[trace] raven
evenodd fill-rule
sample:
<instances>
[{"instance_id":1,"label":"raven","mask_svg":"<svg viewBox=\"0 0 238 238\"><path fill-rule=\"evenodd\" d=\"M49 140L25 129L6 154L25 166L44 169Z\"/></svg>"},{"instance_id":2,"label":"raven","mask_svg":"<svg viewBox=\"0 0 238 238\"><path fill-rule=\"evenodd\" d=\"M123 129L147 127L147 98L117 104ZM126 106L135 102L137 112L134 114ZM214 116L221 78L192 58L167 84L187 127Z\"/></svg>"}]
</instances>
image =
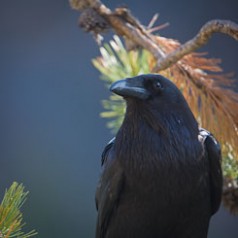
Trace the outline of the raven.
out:
<instances>
[{"instance_id":1,"label":"raven","mask_svg":"<svg viewBox=\"0 0 238 238\"><path fill-rule=\"evenodd\" d=\"M124 120L116 136L105 148L102 155L102 172L96 192L96 205L98 212L96 238L206 238L210 219L213 214L217 212L220 207L222 188L221 154L219 145L210 132L200 128L180 90L169 80L159 74L148 74L120 80L112 84L110 90L126 99L127 108Z\"/></svg>"}]
</instances>

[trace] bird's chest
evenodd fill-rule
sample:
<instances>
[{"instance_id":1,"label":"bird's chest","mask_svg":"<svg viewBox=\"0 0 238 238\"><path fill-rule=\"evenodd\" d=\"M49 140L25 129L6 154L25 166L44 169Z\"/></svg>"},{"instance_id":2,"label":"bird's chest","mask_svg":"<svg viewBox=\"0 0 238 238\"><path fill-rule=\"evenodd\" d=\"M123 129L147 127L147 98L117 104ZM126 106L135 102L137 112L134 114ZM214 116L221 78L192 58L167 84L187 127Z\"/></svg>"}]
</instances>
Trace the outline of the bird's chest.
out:
<instances>
[{"instance_id":1,"label":"bird's chest","mask_svg":"<svg viewBox=\"0 0 238 238\"><path fill-rule=\"evenodd\" d=\"M202 160L200 161L187 153L185 148L178 148L172 143L165 145L161 144L150 141L146 143L146 147L142 145L133 148L133 143L131 146L131 150L127 154L128 158L122 162L125 173L125 188L130 197L136 201L147 196L149 200L157 199L157 196L164 197L165 201L169 199L173 199L175 197L182 200L193 193L194 194L203 189L203 185L207 182L207 173Z\"/></svg>"},{"instance_id":2,"label":"bird's chest","mask_svg":"<svg viewBox=\"0 0 238 238\"><path fill-rule=\"evenodd\" d=\"M125 175L125 188L130 197L137 199L141 196L142 198L148 195L148 199L153 199L158 196L163 197L166 199L173 198L175 193L178 193L177 198L181 197L181 199L185 197L190 193L194 193L202 191L203 184L207 182L207 176L206 165L201 157L202 149L198 143L190 138L188 134L183 133L183 139L180 137L182 133L161 134L149 129L145 127L140 127L141 129L137 134L132 137L127 138L128 133L123 133L125 135L121 141L119 148L121 149L117 158L120 159ZM129 133L131 135L134 133Z\"/></svg>"}]
</instances>

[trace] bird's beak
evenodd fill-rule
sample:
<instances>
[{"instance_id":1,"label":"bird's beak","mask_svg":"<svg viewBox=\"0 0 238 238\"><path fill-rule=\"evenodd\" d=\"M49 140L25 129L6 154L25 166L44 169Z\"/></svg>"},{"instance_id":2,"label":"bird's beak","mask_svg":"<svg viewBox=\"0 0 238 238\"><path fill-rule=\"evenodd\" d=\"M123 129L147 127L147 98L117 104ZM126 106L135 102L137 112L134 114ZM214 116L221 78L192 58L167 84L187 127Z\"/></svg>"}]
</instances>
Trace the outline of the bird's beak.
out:
<instances>
[{"instance_id":1,"label":"bird's beak","mask_svg":"<svg viewBox=\"0 0 238 238\"><path fill-rule=\"evenodd\" d=\"M144 88L143 81L141 78L137 77L133 78L129 78L117 81L112 84L110 88L110 91L114 92L114 93L124 97L130 97L142 99L147 99L150 95L149 91L148 90Z\"/></svg>"}]
</instances>

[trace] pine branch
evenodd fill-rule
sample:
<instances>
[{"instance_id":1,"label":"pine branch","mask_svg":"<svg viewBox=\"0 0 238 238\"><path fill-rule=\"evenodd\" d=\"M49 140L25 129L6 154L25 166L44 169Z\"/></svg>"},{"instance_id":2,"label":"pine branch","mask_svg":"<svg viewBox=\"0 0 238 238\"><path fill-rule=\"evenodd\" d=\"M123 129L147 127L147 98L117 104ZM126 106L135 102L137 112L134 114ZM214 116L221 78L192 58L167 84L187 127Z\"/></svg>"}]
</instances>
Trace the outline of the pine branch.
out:
<instances>
[{"instance_id":1,"label":"pine branch","mask_svg":"<svg viewBox=\"0 0 238 238\"><path fill-rule=\"evenodd\" d=\"M156 72L163 70L169 67L177 62L183 57L195 51L208 42L211 36L215 33L221 33L226 34L238 41L238 25L235 23L231 21L227 20L211 20L204 25L199 32L195 37L179 47L179 48L169 54L164 58L159 59L159 60L154 70Z\"/></svg>"},{"instance_id":2,"label":"pine branch","mask_svg":"<svg viewBox=\"0 0 238 238\"><path fill-rule=\"evenodd\" d=\"M130 12L127 8L116 8L114 12L113 12L98 0L69 0L72 8L79 11L83 11L86 9L91 8L95 10L99 15L105 19L112 29L119 35L125 37L131 41L136 45L140 46L145 49L152 53L155 58L157 62L153 71L156 72L163 70L169 67L174 64L186 55L196 50L207 43L213 33L221 33L226 34L232 37L236 40L238 40L238 25L232 21L224 20L214 20L210 21L203 26L199 32L193 39L182 45L175 51L168 55L166 55L160 47L156 43L153 36L148 29L141 24ZM93 31L93 26L90 30Z\"/></svg>"},{"instance_id":3,"label":"pine branch","mask_svg":"<svg viewBox=\"0 0 238 238\"><path fill-rule=\"evenodd\" d=\"M23 222L23 217L21 212L20 209L26 200L27 194L29 193L24 191L24 188L22 184L17 184L19 183L14 182L8 190L6 190L5 194L2 201L0 205L0 237L8 238L12 237L23 238L28 238L36 235L37 233L33 230L25 234L22 230L25 224Z\"/></svg>"}]
</instances>

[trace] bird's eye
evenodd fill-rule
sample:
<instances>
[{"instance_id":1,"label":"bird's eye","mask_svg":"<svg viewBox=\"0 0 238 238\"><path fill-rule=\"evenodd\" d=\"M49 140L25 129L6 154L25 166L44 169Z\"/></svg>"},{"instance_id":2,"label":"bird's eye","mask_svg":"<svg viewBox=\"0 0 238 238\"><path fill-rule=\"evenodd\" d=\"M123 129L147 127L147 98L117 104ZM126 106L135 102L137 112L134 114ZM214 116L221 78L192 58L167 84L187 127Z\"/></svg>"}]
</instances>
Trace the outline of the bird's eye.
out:
<instances>
[{"instance_id":1,"label":"bird's eye","mask_svg":"<svg viewBox=\"0 0 238 238\"><path fill-rule=\"evenodd\" d=\"M162 90L163 88L162 84L160 82L156 82L154 85L155 89L158 90Z\"/></svg>"}]
</instances>

